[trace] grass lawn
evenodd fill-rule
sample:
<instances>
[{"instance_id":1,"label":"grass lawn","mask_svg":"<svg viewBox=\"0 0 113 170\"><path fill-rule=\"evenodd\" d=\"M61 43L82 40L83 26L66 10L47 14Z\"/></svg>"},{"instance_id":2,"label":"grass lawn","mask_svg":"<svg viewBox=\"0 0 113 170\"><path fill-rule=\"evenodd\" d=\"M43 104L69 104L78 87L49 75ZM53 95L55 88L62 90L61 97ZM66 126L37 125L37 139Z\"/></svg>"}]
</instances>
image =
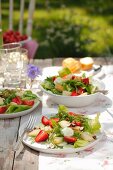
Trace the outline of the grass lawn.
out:
<instances>
[{"instance_id":1,"label":"grass lawn","mask_svg":"<svg viewBox=\"0 0 113 170\"><path fill-rule=\"evenodd\" d=\"M48 0L49 4L46 4L44 0L36 0L36 9L34 15L33 32L32 37L38 41L40 46L37 52L36 58L41 58L60 57L65 57L66 56L62 56L67 54L73 57L79 57L80 55L97 56L112 56L111 54L113 51L113 1L111 0L107 0L107 4L105 0L84 0L78 0L80 1L72 0L60 0L62 1L54 0ZM64 21L62 20L68 21L69 25L66 26L70 29L70 24L84 25L88 25L91 29L87 32L84 32L83 36L87 36L92 39L93 39L93 43L88 44L84 44L85 54L84 51L81 53L72 52L70 54L64 44L63 45L63 49L66 53L61 52L61 56L60 55L60 51L59 53L55 53L50 44L48 45L46 39L47 41L47 28L51 29L51 22L52 22L56 25L58 21ZM8 3L4 2L2 3L3 23L3 30L6 30L8 25ZM16 29L18 28L19 12L19 3L15 1L14 22L14 28ZM25 10L24 16L25 22L25 26L26 24L27 14L27 10ZM77 38L77 41L75 36L74 36L76 43L79 43ZM56 42L52 42L54 43L56 47L57 46ZM70 34L72 35L69 36L73 38L74 35ZM64 29L64 25L62 25L62 29ZM27 7L27 0L26 1L26 9ZM59 50L59 47L56 49Z\"/></svg>"}]
</instances>

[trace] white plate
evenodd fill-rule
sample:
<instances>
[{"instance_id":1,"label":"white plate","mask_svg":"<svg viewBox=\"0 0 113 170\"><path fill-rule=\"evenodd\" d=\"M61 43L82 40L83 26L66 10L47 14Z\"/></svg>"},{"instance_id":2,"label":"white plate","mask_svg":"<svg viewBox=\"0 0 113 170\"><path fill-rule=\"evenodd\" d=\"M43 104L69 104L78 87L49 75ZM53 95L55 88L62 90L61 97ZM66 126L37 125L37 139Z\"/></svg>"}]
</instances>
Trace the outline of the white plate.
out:
<instances>
[{"instance_id":1,"label":"white plate","mask_svg":"<svg viewBox=\"0 0 113 170\"><path fill-rule=\"evenodd\" d=\"M39 105L40 101L37 101L32 108L31 108L27 110L15 113L5 114L0 114L0 119L7 118L13 118L22 116L27 114L31 112Z\"/></svg>"},{"instance_id":2,"label":"white plate","mask_svg":"<svg viewBox=\"0 0 113 170\"><path fill-rule=\"evenodd\" d=\"M93 103L87 106L82 107L70 108L69 107L70 111L72 111L78 113L85 114L83 115L90 114L88 115L92 114L95 114L99 112L103 112L107 109L112 108L113 104L112 105L112 101L109 97L102 94L99 94L99 95L96 101ZM58 105L52 101L50 97L45 95L44 97L43 95L43 101L45 104L47 106L43 108L42 111L44 113L46 112L48 116L50 113L51 112L56 113L57 111ZM112 110L111 113L113 112Z\"/></svg>"},{"instance_id":3,"label":"white plate","mask_svg":"<svg viewBox=\"0 0 113 170\"><path fill-rule=\"evenodd\" d=\"M35 143L37 142L31 143L33 142L29 139L31 139L30 137L26 137L26 135L23 139L23 143L29 147L37 151L43 152L46 153L61 154L69 154L85 150L96 145L102 138L104 134L103 130L101 133L100 131L97 135L96 134L97 138L95 141L91 142L87 145L85 147L75 148L70 148L58 149L60 148L56 149L52 149L48 148L48 145L43 143ZM23 133L25 125L27 124L25 122L20 128L19 135L21 135Z\"/></svg>"},{"instance_id":4,"label":"white plate","mask_svg":"<svg viewBox=\"0 0 113 170\"><path fill-rule=\"evenodd\" d=\"M3 119L6 118L4 119L9 118L13 118L22 116L27 114L31 112L37 107L38 107L38 106L40 102L40 100L38 99L33 106L33 107L27 110L19 112L7 114L6 113L4 114L0 114L0 119Z\"/></svg>"}]
</instances>

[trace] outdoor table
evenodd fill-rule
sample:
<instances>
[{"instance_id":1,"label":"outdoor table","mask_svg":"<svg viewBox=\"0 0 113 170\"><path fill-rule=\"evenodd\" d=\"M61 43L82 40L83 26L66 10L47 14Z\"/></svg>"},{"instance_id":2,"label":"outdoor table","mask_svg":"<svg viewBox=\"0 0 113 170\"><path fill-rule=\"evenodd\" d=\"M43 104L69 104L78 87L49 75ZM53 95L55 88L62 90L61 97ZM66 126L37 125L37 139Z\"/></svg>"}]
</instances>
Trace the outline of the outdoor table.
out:
<instances>
[{"instance_id":1,"label":"outdoor table","mask_svg":"<svg viewBox=\"0 0 113 170\"><path fill-rule=\"evenodd\" d=\"M46 96L41 104L31 113L24 116L11 119L0 119L0 170L56 170L68 170L66 169L77 170L112 170L113 168L113 116L112 118L113 112L113 105L109 108L104 110L104 108L103 107L103 112L101 114L101 120L104 125L104 127L107 132L108 129L108 134L111 132L111 136L109 137L104 136L98 144L92 149L92 148L87 150L72 154L61 154L57 155L53 154L47 154L38 152L31 149L26 146L24 148L20 147L20 148L17 152L12 149L14 145L18 139L19 134L19 130L22 124L28 120L30 114L36 115L39 119L44 112L45 111L51 111L49 110L51 109L47 110L47 106L45 102L46 100ZM94 60L95 64L103 66L106 74L102 75L100 75L100 77L105 84L107 89L109 90L109 95L111 100L113 101L113 87L112 89L113 83L113 69L111 69L113 66L113 58L107 58L103 57L105 58L94 58ZM45 67L54 66L60 66L63 59L64 58L55 58L57 59L53 59L33 60L33 63L38 66L43 70ZM108 114L110 112L112 115ZM109 131L110 128L110 132Z\"/></svg>"}]
</instances>

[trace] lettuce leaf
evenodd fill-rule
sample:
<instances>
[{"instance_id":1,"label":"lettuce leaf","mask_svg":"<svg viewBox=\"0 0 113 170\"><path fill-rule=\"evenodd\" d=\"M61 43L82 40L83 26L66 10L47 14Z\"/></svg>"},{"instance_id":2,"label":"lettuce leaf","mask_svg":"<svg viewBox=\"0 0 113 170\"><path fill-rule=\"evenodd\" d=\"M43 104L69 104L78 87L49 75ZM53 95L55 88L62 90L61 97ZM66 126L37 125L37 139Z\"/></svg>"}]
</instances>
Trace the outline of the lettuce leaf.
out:
<instances>
[{"instance_id":1,"label":"lettuce leaf","mask_svg":"<svg viewBox=\"0 0 113 170\"><path fill-rule=\"evenodd\" d=\"M64 68L59 71L58 72L60 77L63 77L69 74L71 74L71 71L66 67Z\"/></svg>"},{"instance_id":2,"label":"lettuce leaf","mask_svg":"<svg viewBox=\"0 0 113 170\"><path fill-rule=\"evenodd\" d=\"M67 114L68 110L67 107L66 107L63 105L59 105L58 109L58 113L62 112L66 112Z\"/></svg>"},{"instance_id":3,"label":"lettuce leaf","mask_svg":"<svg viewBox=\"0 0 113 170\"><path fill-rule=\"evenodd\" d=\"M51 90L55 88L55 86L53 82L52 82L50 78L48 78L41 84L43 88L47 90Z\"/></svg>"},{"instance_id":4,"label":"lettuce leaf","mask_svg":"<svg viewBox=\"0 0 113 170\"><path fill-rule=\"evenodd\" d=\"M84 131L88 132L92 134L94 134L100 131L101 125L99 121L99 119L100 113L98 113L94 119L90 119L88 118L84 119L83 126L84 124Z\"/></svg>"},{"instance_id":5,"label":"lettuce leaf","mask_svg":"<svg viewBox=\"0 0 113 170\"><path fill-rule=\"evenodd\" d=\"M8 109L7 108L7 113L11 114L14 113L19 112L30 109L31 107L32 106L22 105L10 105Z\"/></svg>"},{"instance_id":6,"label":"lettuce leaf","mask_svg":"<svg viewBox=\"0 0 113 170\"><path fill-rule=\"evenodd\" d=\"M81 139L77 139L77 140L74 144L74 146L75 148L82 147L86 146L89 142Z\"/></svg>"},{"instance_id":7,"label":"lettuce leaf","mask_svg":"<svg viewBox=\"0 0 113 170\"><path fill-rule=\"evenodd\" d=\"M99 131L101 127L101 123L100 125L99 119L100 113L96 113L98 114L96 116L94 120L93 118L90 123L91 129L92 129L92 133L96 133L99 132Z\"/></svg>"},{"instance_id":8,"label":"lettuce leaf","mask_svg":"<svg viewBox=\"0 0 113 170\"><path fill-rule=\"evenodd\" d=\"M31 92L33 91L27 90L26 90L23 95L22 98L23 98L29 97L30 99L30 100L38 98L37 97L37 95L33 93Z\"/></svg>"}]
</instances>

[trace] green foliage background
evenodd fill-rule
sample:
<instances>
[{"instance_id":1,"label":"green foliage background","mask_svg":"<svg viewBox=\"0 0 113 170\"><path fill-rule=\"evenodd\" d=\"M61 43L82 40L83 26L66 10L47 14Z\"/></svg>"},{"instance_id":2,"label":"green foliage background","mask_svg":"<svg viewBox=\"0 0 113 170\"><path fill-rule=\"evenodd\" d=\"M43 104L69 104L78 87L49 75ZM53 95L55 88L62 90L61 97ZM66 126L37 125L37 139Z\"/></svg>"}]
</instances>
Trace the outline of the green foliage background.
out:
<instances>
[{"instance_id":1,"label":"green foliage background","mask_svg":"<svg viewBox=\"0 0 113 170\"><path fill-rule=\"evenodd\" d=\"M68 57L73 56L71 57L94 56L112 56L113 48L113 0L78 0L80 1L74 0L36 0L36 7L34 15L33 26L33 32L32 37L37 40L40 46L37 52L36 58L42 58L63 57ZM3 31L7 30L8 26L8 19L9 1L2 1L2 7ZM19 5L20 1L14 1L14 29L17 30L18 28L18 21L20 16L19 11L20 6ZM28 6L28 1L30 0L25 0L24 25L25 28L26 24L28 14L27 12Z\"/></svg>"}]
</instances>

